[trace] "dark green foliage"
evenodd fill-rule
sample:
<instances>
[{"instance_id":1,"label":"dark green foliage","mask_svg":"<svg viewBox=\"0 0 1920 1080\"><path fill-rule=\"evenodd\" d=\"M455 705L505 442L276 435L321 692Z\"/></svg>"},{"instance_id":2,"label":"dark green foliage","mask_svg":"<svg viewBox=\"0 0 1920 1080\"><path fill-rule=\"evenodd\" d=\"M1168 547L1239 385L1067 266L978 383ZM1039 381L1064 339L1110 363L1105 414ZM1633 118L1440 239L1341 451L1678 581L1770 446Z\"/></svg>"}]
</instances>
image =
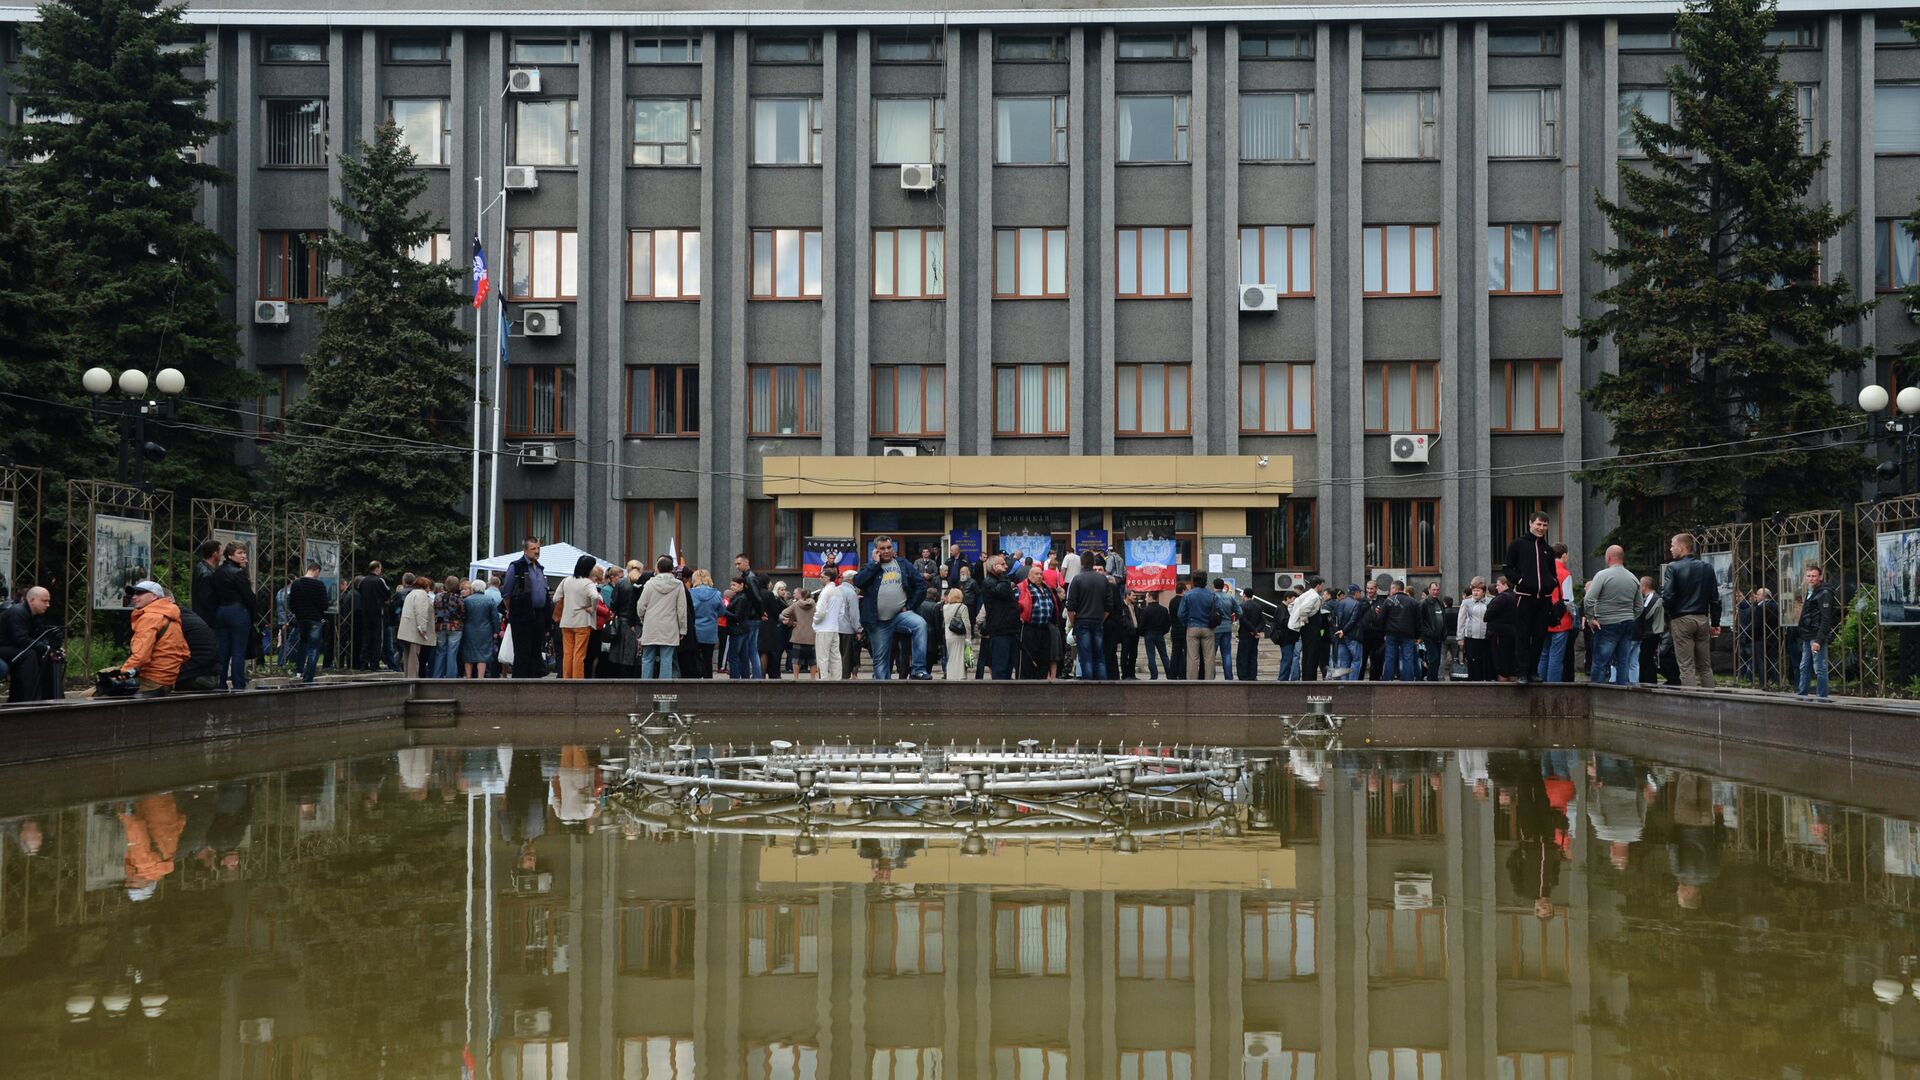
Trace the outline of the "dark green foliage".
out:
<instances>
[{"instance_id":1,"label":"dark green foliage","mask_svg":"<svg viewBox=\"0 0 1920 1080\"><path fill-rule=\"evenodd\" d=\"M1794 98L1781 76L1778 50L1764 43L1776 15L1772 0L1689 0L1677 26L1684 62L1668 74L1673 123L1633 116L1633 134L1647 162L1621 164L1619 202L1596 198L1617 242L1596 256L1618 279L1596 297L1607 309L1568 331L1593 345L1610 338L1619 349L1618 371L1601 375L1582 396L1611 423L1611 445L1623 456L1740 442L1714 451L1653 456L1591 468L1580 478L1623 509L1623 524L1607 539L1643 551L1665 533L1705 523L1754 519L1848 500L1864 475L1865 457L1853 446L1832 446L1832 435L1796 435L1852 423L1856 418L1831 392L1830 376L1859 369L1869 351L1841 344L1838 333L1868 313L1843 273L1821 277L1820 247L1850 220L1808 195L1828 158L1827 147L1803 156Z\"/></svg>"},{"instance_id":2,"label":"dark green foliage","mask_svg":"<svg viewBox=\"0 0 1920 1080\"><path fill-rule=\"evenodd\" d=\"M333 513L352 524L359 548L394 568L441 574L464 565L468 521L453 507L468 491L464 394L471 366L460 347L471 339L454 320L465 300L458 286L463 274L455 264L421 262L411 254L442 227L430 213L412 209L428 184L392 123L386 123L356 157L342 157L343 198L333 202L345 225L320 242L321 255L342 270L327 283L332 299L323 312L314 352L306 358L307 395L287 410L287 435L271 448L277 491L290 506Z\"/></svg>"},{"instance_id":3,"label":"dark green foliage","mask_svg":"<svg viewBox=\"0 0 1920 1080\"><path fill-rule=\"evenodd\" d=\"M225 313L233 294L224 266L231 253L219 236L193 218L205 187L225 180L222 171L182 154L225 130L205 114L211 83L182 75L182 65L198 63L204 47L162 52L163 45L193 39L180 10L151 0L66 0L40 7L41 21L20 28L27 49L17 91L24 116L53 119L8 128L5 144L18 172L1 221L0 334L26 348L0 356L0 389L63 402L66 407L10 400L0 444L22 462L47 466L58 474L111 478L117 430L112 421L86 417L78 372L96 365L112 370L178 368L187 376L187 397L225 408L185 407L184 423L228 430L237 427L232 409L254 396L259 381L231 366L240 353L234 321ZM151 482L196 496L244 498L249 487L229 432L182 427L148 434L170 450L166 461L148 471Z\"/></svg>"}]
</instances>

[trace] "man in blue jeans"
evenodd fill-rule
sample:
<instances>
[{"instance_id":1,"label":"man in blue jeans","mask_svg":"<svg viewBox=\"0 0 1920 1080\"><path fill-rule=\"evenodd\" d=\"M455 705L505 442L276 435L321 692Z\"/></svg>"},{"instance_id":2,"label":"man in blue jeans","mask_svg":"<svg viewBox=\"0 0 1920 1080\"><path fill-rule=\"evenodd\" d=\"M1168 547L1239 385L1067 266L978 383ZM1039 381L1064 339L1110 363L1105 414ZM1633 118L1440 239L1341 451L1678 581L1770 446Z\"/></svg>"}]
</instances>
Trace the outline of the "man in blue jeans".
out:
<instances>
[{"instance_id":1,"label":"man in blue jeans","mask_svg":"<svg viewBox=\"0 0 1920 1080\"><path fill-rule=\"evenodd\" d=\"M893 635L897 632L909 633L911 637L911 680L931 679L927 669L927 627L925 621L911 610L910 599L925 596L926 585L912 563L896 557L892 538L883 536L874 541L874 558L856 574L853 584L860 594L861 620L867 630L875 665L875 680L890 680L893 676Z\"/></svg>"},{"instance_id":2,"label":"man in blue jeans","mask_svg":"<svg viewBox=\"0 0 1920 1080\"><path fill-rule=\"evenodd\" d=\"M766 613L762 599L762 582L752 569L749 557L744 553L738 553L735 558L736 573L745 577L745 589L750 599L750 619L746 625L746 636L748 640L745 646L748 653L748 673L745 677L756 679L765 678L759 647L761 621Z\"/></svg>"},{"instance_id":3,"label":"man in blue jeans","mask_svg":"<svg viewBox=\"0 0 1920 1080\"><path fill-rule=\"evenodd\" d=\"M1214 578L1212 582L1215 603L1222 614L1220 625L1214 629L1217 656L1222 679L1232 681L1235 677L1232 642L1236 626L1242 616L1242 604L1229 588L1224 578Z\"/></svg>"},{"instance_id":4,"label":"man in blue jeans","mask_svg":"<svg viewBox=\"0 0 1920 1080\"><path fill-rule=\"evenodd\" d=\"M1396 579L1392 583L1386 607L1384 625L1385 637L1382 681L1418 681L1421 676L1416 647L1420 631L1420 612L1418 603L1406 594L1404 582Z\"/></svg>"},{"instance_id":5,"label":"man in blue jeans","mask_svg":"<svg viewBox=\"0 0 1920 1080\"><path fill-rule=\"evenodd\" d=\"M1104 572L1104 561L1096 557L1096 553L1089 551L1083 558L1081 568L1069 582L1065 600L1066 619L1074 632L1078 679L1100 681L1109 677L1104 661L1104 626L1109 604L1123 602L1110 594L1110 584Z\"/></svg>"},{"instance_id":6,"label":"man in blue jeans","mask_svg":"<svg viewBox=\"0 0 1920 1080\"><path fill-rule=\"evenodd\" d=\"M1639 579L1623 565L1624 549L1615 544L1605 551L1606 565L1588 584L1584 599L1585 625L1593 631L1590 677L1592 682L1631 686L1637 679L1636 655L1639 643L1636 619L1641 605Z\"/></svg>"},{"instance_id":7,"label":"man in blue jeans","mask_svg":"<svg viewBox=\"0 0 1920 1080\"><path fill-rule=\"evenodd\" d=\"M1364 634L1364 589L1358 583L1350 583L1344 596L1332 605L1333 662L1330 677L1353 681L1361 680L1365 667ZM1345 674L1336 674L1342 669Z\"/></svg>"},{"instance_id":8,"label":"man in blue jeans","mask_svg":"<svg viewBox=\"0 0 1920 1080\"><path fill-rule=\"evenodd\" d=\"M314 680L322 628L330 600L326 586L320 579L321 567L317 562L307 562L303 576L291 583L287 590L286 601L292 628L292 666L305 684Z\"/></svg>"},{"instance_id":9,"label":"man in blue jeans","mask_svg":"<svg viewBox=\"0 0 1920 1080\"><path fill-rule=\"evenodd\" d=\"M1798 624L1801 656L1797 681L1797 697L1807 699L1810 688L1815 690L1820 701L1828 701L1829 645L1840 620L1840 605L1833 589L1825 584L1823 572L1818 566L1809 565L1804 572L1807 593Z\"/></svg>"}]
</instances>

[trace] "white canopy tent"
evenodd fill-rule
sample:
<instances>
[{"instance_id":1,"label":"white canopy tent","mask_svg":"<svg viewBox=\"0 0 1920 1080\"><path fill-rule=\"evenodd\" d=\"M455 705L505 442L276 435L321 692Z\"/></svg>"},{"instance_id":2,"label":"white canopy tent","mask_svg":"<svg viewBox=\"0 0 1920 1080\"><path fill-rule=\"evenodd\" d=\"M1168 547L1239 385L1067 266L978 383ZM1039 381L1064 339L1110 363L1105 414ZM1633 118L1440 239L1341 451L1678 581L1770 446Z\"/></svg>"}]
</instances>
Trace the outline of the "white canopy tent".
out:
<instances>
[{"instance_id":1,"label":"white canopy tent","mask_svg":"<svg viewBox=\"0 0 1920 1080\"><path fill-rule=\"evenodd\" d=\"M563 578L572 574L575 565L580 556L589 554L569 544L558 542L541 546L540 564L548 578ZM509 565L521 556L521 552L517 550L469 565L469 578L478 578L486 574L505 572ZM608 561L593 555L597 565L605 568L615 565Z\"/></svg>"}]
</instances>

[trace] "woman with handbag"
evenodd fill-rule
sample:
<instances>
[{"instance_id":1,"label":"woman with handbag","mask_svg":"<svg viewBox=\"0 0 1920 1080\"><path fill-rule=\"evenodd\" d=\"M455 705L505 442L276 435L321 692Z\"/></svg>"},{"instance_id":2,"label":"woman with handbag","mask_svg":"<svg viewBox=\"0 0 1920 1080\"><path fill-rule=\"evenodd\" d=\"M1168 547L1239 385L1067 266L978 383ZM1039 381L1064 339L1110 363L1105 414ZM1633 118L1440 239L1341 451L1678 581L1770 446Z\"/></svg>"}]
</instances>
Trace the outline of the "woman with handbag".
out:
<instances>
[{"instance_id":1,"label":"woman with handbag","mask_svg":"<svg viewBox=\"0 0 1920 1080\"><path fill-rule=\"evenodd\" d=\"M947 681L962 680L967 677L966 650L972 635L973 619L962 589L955 587L948 590L943 606L945 657L944 671Z\"/></svg>"},{"instance_id":2,"label":"woman with handbag","mask_svg":"<svg viewBox=\"0 0 1920 1080\"><path fill-rule=\"evenodd\" d=\"M596 621L596 612L603 606L598 589L589 577L596 563L591 555L582 555L577 562L572 576L562 581L557 590L556 616L562 635L562 678L580 679L585 677L587 651Z\"/></svg>"}]
</instances>

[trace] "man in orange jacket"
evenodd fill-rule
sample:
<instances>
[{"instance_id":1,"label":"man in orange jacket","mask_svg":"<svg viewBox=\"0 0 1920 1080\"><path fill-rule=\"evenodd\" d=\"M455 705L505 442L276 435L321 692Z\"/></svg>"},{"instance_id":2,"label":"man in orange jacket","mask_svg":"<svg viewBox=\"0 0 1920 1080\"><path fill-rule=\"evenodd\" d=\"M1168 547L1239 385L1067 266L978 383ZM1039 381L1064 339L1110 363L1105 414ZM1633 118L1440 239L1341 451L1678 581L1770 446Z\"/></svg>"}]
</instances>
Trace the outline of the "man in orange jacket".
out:
<instances>
[{"instance_id":1,"label":"man in orange jacket","mask_svg":"<svg viewBox=\"0 0 1920 1080\"><path fill-rule=\"evenodd\" d=\"M139 691L144 695L170 692L178 681L182 665L188 660L191 651L181 620L181 611L176 602L166 597L164 587L153 581L140 581L130 590L133 608L131 653L123 669L138 676Z\"/></svg>"}]
</instances>

